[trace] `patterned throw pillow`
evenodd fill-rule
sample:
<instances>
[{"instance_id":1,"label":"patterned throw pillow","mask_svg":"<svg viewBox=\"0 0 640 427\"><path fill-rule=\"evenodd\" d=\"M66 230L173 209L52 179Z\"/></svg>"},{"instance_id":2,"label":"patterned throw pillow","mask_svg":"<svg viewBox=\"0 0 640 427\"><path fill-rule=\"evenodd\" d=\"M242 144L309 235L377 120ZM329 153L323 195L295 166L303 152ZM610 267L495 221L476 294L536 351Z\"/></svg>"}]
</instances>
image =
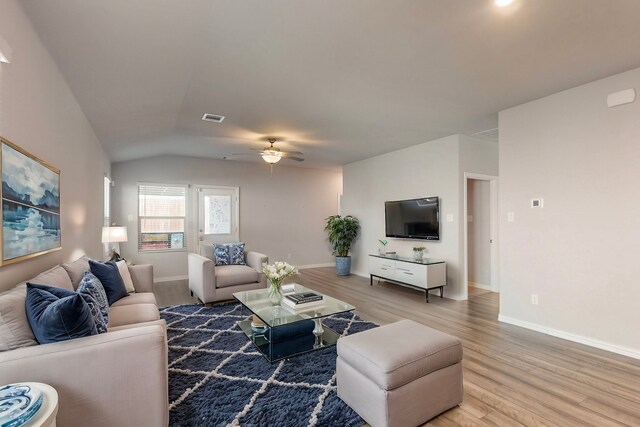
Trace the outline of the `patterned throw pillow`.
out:
<instances>
[{"instance_id":1,"label":"patterned throw pillow","mask_svg":"<svg viewBox=\"0 0 640 427\"><path fill-rule=\"evenodd\" d=\"M246 265L244 251L245 245L244 241L239 243L234 243L228 244L229 252L230 264L235 265Z\"/></svg>"},{"instance_id":2,"label":"patterned throw pillow","mask_svg":"<svg viewBox=\"0 0 640 427\"><path fill-rule=\"evenodd\" d=\"M214 244L215 267L216 266L230 265L229 249L228 245L220 244Z\"/></svg>"},{"instance_id":3,"label":"patterned throw pillow","mask_svg":"<svg viewBox=\"0 0 640 427\"><path fill-rule=\"evenodd\" d=\"M99 334L107 331L107 326L109 319L109 306L107 296L104 288L98 278L89 271L85 271L78 287L77 292L91 296L95 301L103 319L103 324L96 323ZM92 315L93 313L93 307L92 309Z\"/></svg>"}]
</instances>

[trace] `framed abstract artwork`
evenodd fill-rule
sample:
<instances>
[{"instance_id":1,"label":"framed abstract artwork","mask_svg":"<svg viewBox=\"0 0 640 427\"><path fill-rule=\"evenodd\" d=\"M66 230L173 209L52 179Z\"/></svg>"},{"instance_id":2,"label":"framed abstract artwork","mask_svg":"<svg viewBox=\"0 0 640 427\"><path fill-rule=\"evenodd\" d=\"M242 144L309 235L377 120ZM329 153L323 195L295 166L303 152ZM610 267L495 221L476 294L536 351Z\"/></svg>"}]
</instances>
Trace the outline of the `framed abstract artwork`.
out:
<instances>
[{"instance_id":1,"label":"framed abstract artwork","mask_svg":"<svg viewBox=\"0 0 640 427\"><path fill-rule=\"evenodd\" d=\"M0 266L9 264L61 249L60 208L60 171L0 136L1 148L1 164L0 168L2 181L1 197L2 201L2 217L3 223L0 240L2 252L0 259Z\"/></svg>"}]
</instances>

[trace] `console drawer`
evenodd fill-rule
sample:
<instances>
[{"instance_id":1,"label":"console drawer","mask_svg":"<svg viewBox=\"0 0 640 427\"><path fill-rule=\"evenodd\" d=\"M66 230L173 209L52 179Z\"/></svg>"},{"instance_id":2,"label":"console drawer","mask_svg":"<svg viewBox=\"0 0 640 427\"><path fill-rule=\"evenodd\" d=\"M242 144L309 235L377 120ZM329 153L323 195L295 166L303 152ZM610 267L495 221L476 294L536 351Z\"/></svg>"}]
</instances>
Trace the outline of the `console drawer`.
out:
<instances>
[{"instance_id":1,"label":"console drawer","mask_svg":"<svg viewBox=\"0 0 640 427\"><path fill-rule=\"evenodd\" d=\"M425 265L406 262L396 262L395 280L424 288L426 288L427 282L427 266Z\"/></svg>"},{"instance_id":2,"label":"console drawer","mask_svg":"<svg viewBox=\"0 0 640 427\"><path fill-rule=\"evenodd\" d=\"M392 279L394 278L394 271L396 267L396 261L372 256L369 257L370 261L370 274L387 278Z\"/></svg>"}]
</instances>

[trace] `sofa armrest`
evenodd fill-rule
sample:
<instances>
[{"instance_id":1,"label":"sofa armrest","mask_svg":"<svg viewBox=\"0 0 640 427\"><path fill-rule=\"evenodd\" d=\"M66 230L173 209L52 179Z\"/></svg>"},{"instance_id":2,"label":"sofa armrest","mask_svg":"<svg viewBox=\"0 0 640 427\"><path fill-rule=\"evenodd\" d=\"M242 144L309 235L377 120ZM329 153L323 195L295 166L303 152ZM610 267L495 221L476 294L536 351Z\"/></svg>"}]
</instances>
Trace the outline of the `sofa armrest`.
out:
<instances>
[{"instance_id":1,"label":"sofa armrest","mask_svg":"<svg viewBox=\"0 0 640 427\"><path fill-rule=\"evenodd\" d=\"M142 264L140 265L130 265L129 270L136 292L153 292L153 266L150 264Z\"/></svg>"},{"instance_id":2,"label":"sofa armrest","mask_svg":"<svg viewBox=\"0 0 640 427\"><path fill-rule=\"evenodd\" d=\"M214 301L215 293L215 287L216 283L215 278L215 266L212 260L210 259L195 253L188 253L188 265L189 289L199 297L201 301L205 303Z\"/></svg>"},{"instance_id":3,"label":"sofa armrest","mask_svg":"<svg viewBox=\"0 0 640 427\"><path fill-rule=\"evenodd\" d=\"M268 263L268 257L264 254L258 252L250 251L246 253L246 261L247 265L255 269L260 272L262 272L262 263Z\"/></svg>"},{"instance_id":4,"label":"sofa armrest","mask_svg":"<svg viewBox=\"0 0 640 427\"><path fill-rule=\"evenodd\" d=\"M168 426L168 373L166 329L165 325L151 325L102 334L61 342L27 347L0 353L0 383L4 384L18 382L31 381L49 384L56 389L59 397L59 409L56 424L63 426L83 426L89 419L92 426L103 427L122 425L155 426Z\"/></svg>"}]
</instances>

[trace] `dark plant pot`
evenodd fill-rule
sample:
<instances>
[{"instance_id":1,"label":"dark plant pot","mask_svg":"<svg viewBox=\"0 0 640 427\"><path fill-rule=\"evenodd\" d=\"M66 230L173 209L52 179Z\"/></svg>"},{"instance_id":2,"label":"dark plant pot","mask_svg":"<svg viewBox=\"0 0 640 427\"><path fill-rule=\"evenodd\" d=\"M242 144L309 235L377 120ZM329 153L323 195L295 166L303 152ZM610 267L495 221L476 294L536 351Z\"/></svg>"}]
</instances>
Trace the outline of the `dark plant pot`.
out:
<instances>
[{"instance_id":1,"label":"dark plant pot","mask_svg":"<svg viewBox=\"0 0 640 427\"><path fill-rule=\"evenodd\" d=\"M336 271L337 275L342 276L346 276L350 274L351 264L351 257L349 256L344 257L338 256L336 258Z\"/></svg>"}]
</instances>

